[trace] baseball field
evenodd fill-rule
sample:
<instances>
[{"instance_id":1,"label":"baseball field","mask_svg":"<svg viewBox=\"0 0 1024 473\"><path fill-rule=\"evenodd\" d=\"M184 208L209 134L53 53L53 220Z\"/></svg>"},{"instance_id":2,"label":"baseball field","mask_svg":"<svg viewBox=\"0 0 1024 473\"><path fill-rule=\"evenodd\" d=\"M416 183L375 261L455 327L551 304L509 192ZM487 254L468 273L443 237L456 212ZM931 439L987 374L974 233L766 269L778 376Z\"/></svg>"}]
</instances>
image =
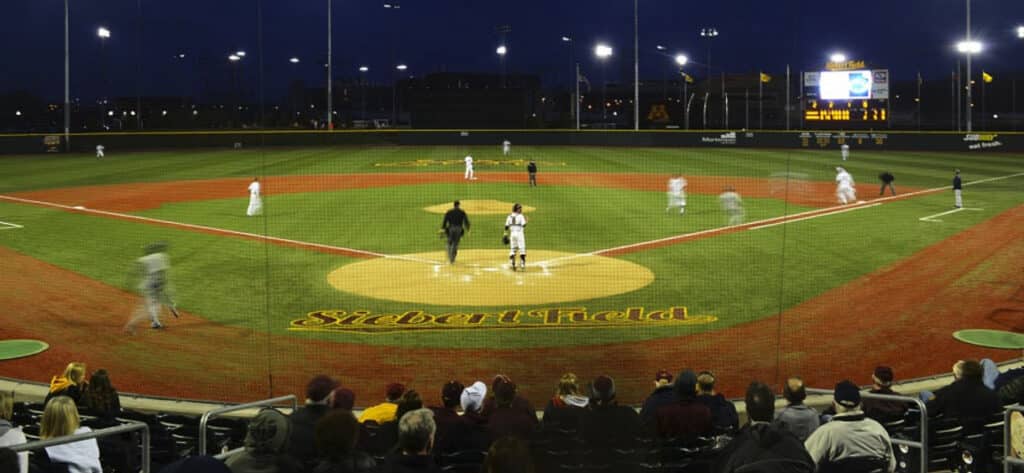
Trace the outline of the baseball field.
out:
<instances>
[{"instance_id":1,"label":"baseball field","mask_svg":"<svg viewBox=\"0 0 1024 473\"><path fill-rule=\"evenodd\" d=\"M432 398L448 378L469 382L506 372L536 401L549 396L562 372L573 371L586 380L603 373L615 376L623 402L642 400L657 369L710 369L717 372L726 396L738 396L753 378L775 383L795 373L821 388L847 377L866 385L875 364L891 365L900 379L945 372L959 357L1010 359L1020 353L977 348L953 341L951 332L969 327L1024 331L1024 162L1015 155L854 151L845 163L836 151L514 146L508 157L496 146L386 146L123 152L110 148L102 160L86 154L0 157L0 339L31 338L46 341L51 349L34 357L0 362L3 376L46 382L72 359L109 369L119 390L164 396L239 401L300 392L307 378L321 372L333 374L357 392L357 406L376 403L386 382L401 381ZM162 316L166 329L126 334L121 328L141 303L132 271L144 245L159 240L169 244L171 290L182 317ZM458 198L472 221L455 265L448 265L439 231L443 213ZM527 269L512 272L501 238L513 202L525 207ZM858 203L836 204L835 166L844 166L855 178ZM678 173L687 179L685 214L667 208L667 180ZM731 226L718 198L727 186L742 196L743 222ZM260 216L247 217L248 186L255 176L262 182L264 209ZM955 167L962 170L964 206L956 210L950 185ZM895 174L896 195L879 196L879 173ZM533 159L539 168L537 188L527 186L526 162ZM463 179L463 156L475 158L477 180Z\"/></svg>"}]
</instances>

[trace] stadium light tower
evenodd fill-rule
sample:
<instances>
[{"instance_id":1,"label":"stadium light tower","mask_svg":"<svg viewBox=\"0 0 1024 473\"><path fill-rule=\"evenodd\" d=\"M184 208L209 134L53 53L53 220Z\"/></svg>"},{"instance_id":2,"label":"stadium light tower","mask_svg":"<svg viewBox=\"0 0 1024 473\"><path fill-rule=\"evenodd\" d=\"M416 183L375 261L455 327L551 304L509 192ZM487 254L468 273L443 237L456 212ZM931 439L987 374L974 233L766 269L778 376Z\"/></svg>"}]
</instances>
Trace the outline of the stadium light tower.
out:
<instances>
[{"instance_id":1,"label":"stadium light tower","mask_svg":"<svg viewBox=\"0 0 1024 473\"><path fill-rule=\"evenodd\" d=\"M972 55L980 53L983 48L982 44L977 41L968 40L957 43L956 47L959 52L965 54L966 58L966 75L967 79L966 90L966 112L965 116L966 122L966 131L971 133L972 129L973 102L972 104L972 73L971 69L972 63L971 61Z\"/></svg>"},{"instance_id":2,"label":"stadium light tower","mask_svg":"<svg viewBox=\"0 0 1024 473\"><path fill-rule=\"evenodd\" d=\"M707 40L707 57L706 68L707 72L706 74L710 85L711 69L712 60L711 62L712 43L713 39L719 35L719 31L713 27L706 28L702 28L699 35Z\"/></svg>"},{"instance_id":3,"label":"stadium light tower","mask_svg":"<svg viewBox=\"0 0 1024 473\"><path fill-rule=\"evenodd\" d=\"M846 55L842 53L836 52L837 53L832 53L830 56L830 61L834 63L841 63L846 61L847 60L847 56Z\"/></svg>"},{"instance_id":4,"label":"stadium light tower","mask_svg":"<svg viewBox=\"0 0 1024 473\"><path fill-rule=\"evenodd\" d=\"M362 113L360 118L363 120L366 120L366 74L369 70L368 66L363 65L358 68L360 75L360 79L362 108Z\"/></svg>"},{"instance_id":5,"label":"stadium light tower","mask_svg":"<svg viewBox=\"0 0 1024 473\"><path fill-rule=\"evenodd\" d=\"M1024 26L1018 26L1016 29L1017 38L1024 39Z\"/></svg>"},{"instance_id":6,"label":"stadium light tower","mask_svg":"<svg viewBox=\"0 0 1024 473\"><path fill-rule=\"evenodd\" d=\"M505 75L505 57L508 52L508 48L504 45L499 45L496 49L495 53L499 56L500 70L501 87L505 88L506 84Z\"/></svg>"},{"instance_id":7,"label":"stadium light tower","mask_svg":"<svg viewBox=\"0 0 1024 473\"><path fill-rule=\"evenodd\" d=\"M605 73L607 59L613 55L613 48L603 43L600 43L595 46L594 53L597 58L602 62L602 100L601 104L602 110L602 116L605 120L607 116L607 109L606 102L607 104L606 93L607 81Z\"/></svg>"},{"instance_id":8,"label":"stadium light tower","mask_svg":"<svg viewBox=\"0 0 1024 473\"><path fill-rule=\"evenodd\" d=\"M108 74L109 67L105 44L107 40L111 37L111 32L107 27L100 26L97 30L97 35L100 41L101 57L103 72L103 97L100 104L100 125L101 129L105 127L106 123L104 113L109 101L110 86Z\"/></svg>"},{"instance_id":9,"label":"stadium light tower","mask_svg":"<svg viewBox=\"0 0 1024 473\"><path fill-rule=\"evenodd\" d=\"M561 41L567 44L569 48L570 65L574 79L574 84L570 90L575 90L574 101L575 103L570 104L570 118L575 118L578 114L578 106L579 102L578 85L579 80L578 67L575 62L574 53L574 42L572 36L561 36ZM571 91L569 95L574 95Z\"/></svg>"},{"instance_id":10,"label":"stadium light tower","mask_svg":"<svg viewBox=\"0 0 1024 473\"><path fill-rule=\"evenodd\" d=\"M395 79L393 82L393 96L392 100L393 112L393 126L397 128L398 122L397 90L398 75L399 75L408 69L407 65L403 63L398 63L395 67L396 74Z\"/></svg>"}]
</instances>

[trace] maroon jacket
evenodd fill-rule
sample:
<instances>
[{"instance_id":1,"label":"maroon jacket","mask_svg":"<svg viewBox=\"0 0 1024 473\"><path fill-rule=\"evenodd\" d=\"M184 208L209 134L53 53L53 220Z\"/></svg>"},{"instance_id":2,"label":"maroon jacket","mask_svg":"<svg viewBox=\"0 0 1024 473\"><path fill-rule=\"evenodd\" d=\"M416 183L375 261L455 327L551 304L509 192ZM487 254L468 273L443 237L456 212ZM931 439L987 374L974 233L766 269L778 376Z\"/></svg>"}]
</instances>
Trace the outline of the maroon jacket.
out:
<instances>
[{"instance_id":1,"label":"maroon jacket","mask_svg":"<svg viewBox=\"0 0 1024 473\"><path fill-rule=\"evenodd\" d=\"M664 438L708 436L712 431L712 416L708 407L696 399L683 399L675 403L660 407L656 412L655 416L658 436Z\"/></svg>"}]
</instances>

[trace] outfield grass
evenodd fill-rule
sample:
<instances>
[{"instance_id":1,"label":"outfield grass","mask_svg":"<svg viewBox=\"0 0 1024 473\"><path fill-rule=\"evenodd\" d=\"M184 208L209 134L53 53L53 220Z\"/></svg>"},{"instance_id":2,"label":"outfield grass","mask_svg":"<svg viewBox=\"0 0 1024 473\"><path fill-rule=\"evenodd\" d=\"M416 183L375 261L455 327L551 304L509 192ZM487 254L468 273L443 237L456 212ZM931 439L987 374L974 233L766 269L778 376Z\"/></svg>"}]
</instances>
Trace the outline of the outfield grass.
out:
<instances>
[{"instance_id":1,"label":"outfield grass","mask_svg":"<svg viewBox=\"0 0 1024 473\"><path fill-rule=\"evenodd\" d=\"M172 275L181 308L225 324L344 342L440 347L520 347L631 341L718 329L769 316L888 265L1024 202L1024 176L967 187L967 205L985 210L962 212L938 225L917 219L952 208L950 192L929 194L876 207L757 230L749 230L616 256L649 268L657 276L654 284L630 293L556 306L608 310L686 306L691 313L717 316L715 324L576 331L551 330L400 333L381 335L287 331L288 322L318 309L368 310L377 313L398 313L416 308L433 313L485 310L471 307L445 307L392 302L340 292L327 284L326 273L354 259L303 249L0 201L0 220L25 225L21 230L0 231L0 245L128 290L132 261L146 241L169 240L174 264ZM664 212L665 192L602 188L491 183L480 181L273 195L267 199L266 218L246 218L244 187L237 198L171 203L136 213L147 217L389 254L401 254L443 250L435 232L442 217L421 209L458 198L516 201L535 207L527 233L529 248L579 253L721 227L725 223L715 195L690 195L686 217ZM237 151L184 151L122 154L112 149L108 158L98 161L90 156L29 156L0 158L0 193L76 186L236 177L360 173L461 172L461 165L415 167L379 166L422 159L457 160L468 151L479 161L478 172L519 169L506 164L488 165L485 160L502 159L497 147L362 147L350 148L256 149ZM651 173L765 178L780 172L805 174L807 180L832 182L839 155L834 152L696 149L530 147L516 146L515 158L534 158L542 163L540 177L555 172ZM966 182L1023 172L1024 167L1016 157L997 154L855 152L851 161L842 164L857 178L861 195L873 196L877 189L874 176L886 169L897 175L896 185L932 188L948 185L954 167L961 167ZM474 231L463 243L465 249L499 248L504 215L472 216ZM780 200L747 198L748 222L809 210ZM524 312L550 306L522 306Z\"/></svg>"}]
</instances>

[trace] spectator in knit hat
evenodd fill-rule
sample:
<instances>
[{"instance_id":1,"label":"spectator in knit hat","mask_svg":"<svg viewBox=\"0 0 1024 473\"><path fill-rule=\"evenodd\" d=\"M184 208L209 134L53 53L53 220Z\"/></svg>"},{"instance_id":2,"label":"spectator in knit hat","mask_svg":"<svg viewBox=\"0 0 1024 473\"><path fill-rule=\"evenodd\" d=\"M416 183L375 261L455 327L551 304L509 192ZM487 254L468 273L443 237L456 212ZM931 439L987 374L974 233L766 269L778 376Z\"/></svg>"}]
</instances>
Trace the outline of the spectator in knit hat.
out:
<instances>
[{"instance_id":1,"label":"spectator in knit hat","mask_svg":"<svg viewBox=\"0 0 1024 473\"><path fill-rule=\"evenodd\" d=\"M676 379L674 389L676 399L674 403L660 407L655 414L657 435L662 438L678 438L689 439L701 436L706 436L712 433L712 427L711 413L707 406L696 399L696 390L697 378L693 371L687 369L682 371Z\"/></svg>"},{"instance_id":2,"label":"spectator in knit hat","mask_svg":"<svg viewBox=\"0 0 1024 473\"><path fill-rule=\"evenodd\" d=\"M339 387L334 390L333 399L331 406L334 409L343 409L351 411L353 409L355 400L355 393L350 389L342 387Z\"/></svg>"},{"instance_id":3,"label":"spectator in knit hat","mask_svg":"<svg viewBox=\"0 0 1024 473\"><path fill-rule=\"evenodd\" d=\"M315 423L330 410L333 403L334 391L340 384L337 380L325 375L317 375L307 384L305 405L294 412L290 415L291 431L291 439L289 443L289 451L292 457L308 467L314 465L317 460L317 454L315 440Z\"/></svg>"},{"instance_id":4,"label":"spectator in knit hat","mask_svg":"<svg viewBox=\"0 0 1024 473\"><path fill-rule=\"evenodd\" d=\"M774 423L779 427L792 433L802 442L806 440L814 430L820 426L820 415L815 409L804 404L806 397L806 391L804 383L800 377L790 377L784 386L783 395L788 404L782 409L776 412L774 416Z\"/></svg>"},{"instance_id":5,"label":"spectator in knit hat","mask_svg":"<svg viewBox=\"0 0 1024 473\"><path fill-rule=\"evenodd\" d=\"M497 374L493 380L490 391L492 395L484 400L483 414L485 417L490 415L491 411L496 407L496 397L500 387L503 385L510 385L514 394L511 407L530 415L534 420L535 425L539 423L536 416L536 411L531 403L526 399L518 394L517 385L507 376L503 374Z\"/></svg>"},{"instance_id":6,"label":"spectator in knit hat","mask_svg":"<svg viewBox=\"0 0 1024 473\"><path fill-rule=\"evenodd\" d=\"M589 398L580 394L579 386L576 375L572 373L565 373L561 377L557 388L553 396L545 407L542 420L544 429L548 430L553 428L574 430L578 428L580 419L589 402Z\"/></svg>"},{"instance_id":7,"label":"spectator in knit hat","mask_svg":"<svg viewBox=\"0 0 1024 473\"><path fill-rule=\"evenodd\" d=\"M732 473L738 471L747 471L761 473L811 473L815 471L815 465L805 449L802 441L773 421L775 397L768 385L758 382L752 382L746 391L745 401L748 422L718 455L717 466L713 471L724 473Z\"/></svg>"},{"instance_id":8,"label":"spectator in knit hat","mask_svg":"<svg viewBox=\"0 0 1024 473\"><path fill-rule=\"evenodd\" d=\"M321 454L321 460L313 471L315 473L366 473L376 471L377 465L373 458L366 453L356 448L361 426L351 411L344 409L335 409L323 417L316 425L316 439L317 447Z\"/></svg>"},{"instance_id":9,"label":"spectator in knit hat","mask_svg":"<svg viewBox=\"0 0 1024 473\"><path fill-rule=\"evenodd\" d=\"M874 419L882 423L898 420L903 418L909 405L903 402L895 401L872 399L863 399L862 405L862 409L867 417ZM885 366L877 366L872 374L873 387L869 392L874 394L893 395L901 395L891 389L894 377L892 368Z\"/></svg>"},{"instance_id":10,"label":"spectator in knit hat","mask_svg":"<svg viewBox=\"0 0 1024 473\"><path fill-rule=\"evenodd\" d=\"M495 407L487 417L487 430L491 441L508 436L512 436L529 441L538 423L535 412L526 413L521 407L514 407L513 403L516 398L516 387L513 382L498 383L494 395Z\"/></svg>"},{"instance_id":11,"label":"spectator in knit hat","mask_svg":"<svg viewBox=\"0 0 1024 473\"><path fill-rule=\"evenodd\" d=\"M255 417L250 420L246 437L244 451L228 458L225 463L233 473L287 473L301 471L301 465L287 454L287 446L290 435L290 426L288 418L276 409L268 408L260 411Z\"/></svg>"},{"instance_id":12,"label":"spectator in knit hat","mask_svg":"<svg viewBox=\"0 0 1024 473\"><path fill-rule=\"evenodd\" d=\"M733 403L729 401L721 394L715 391L716 376L709 371L703 371L697 375L697 400L706 405L709 409L712 415L712 424L716 433L720 433L733 432L739 428L738 414Z\"/></svg>"},{"instance_id":13,"label":"spectator in knit hat","mask_svg":"<svg viewBox=\"0 0 1024 473\"><path fill-rule=\"evenodd\" d=\"M654 390L645 400L641 409L640 414L641 419L646 425L653 426L655 422L655 414L660 407L676 403L677 398L674 392L673 379L673 375L668 370L662 369L655 374L654 381Z\"/></svg>"},{"instance_id":14,"label":"spectator in knit hat","mask_svg":"<svg viewBox=\"0 0 1024 473\"><path fill-rule=\"evenodd\" d=\"M439 454L448 453L461 449L457 443L459 436L459 431L464 425L457 411L464 386L458 380L453 380L444 384L441 390L441 405L430 407L433 414L436 427L434 453Z\"/></svg>"},{"instance_id":15,"label":"spectator in knit hat","mask_svg":"<svg viewBox=\"0 0 1024 473\"><path fill-rule=\"evenodd\" d=\"M584 412L581 421L580 433L587 448L594 452L596 464L609 464L614 460L607 455L612 453L612 449L630 450L635 448L637 439L642 433L641 420L636 411L628 406L620 406L616 399L616 385L611 377L604 375L597 377L591 384L591 394L590 409Z\"/></svg>"},{"instance_id":16,"label":"spectator in knit hat","mask_svg":"<svg viewBox=\"0 0 1024 473\"><path fill-rule=\"evenodd\" d=\"M882 425L876 421L866 417L860 407L861 399L859 387L850 381L844 380L835 386L833 405L836 414L831 421L817 428L804 443L805 447L817 466L818 471L831 471L844 463L846 468L853 468L850 463L856 464L856 469L847 471L870 471L874 468L882 468L888 472L893 472L896 465L890 437Z\"/></svg>"},{"instance_id":17,"label":"spectator in knit hat","mask_svg":"<svg viewBox=\"0 0 1024 473\"><path fill-rule=\"evenodd\" d=\"M359 422L364 423L368 421L372 421L378 424L382 424L389 421L396 420L395 416L397 411L397 402L405 392L405 386L399 383L390 383L385 388L385 402L370 407L363 411L359 418Z\"/></svg>"}]
</instances>

